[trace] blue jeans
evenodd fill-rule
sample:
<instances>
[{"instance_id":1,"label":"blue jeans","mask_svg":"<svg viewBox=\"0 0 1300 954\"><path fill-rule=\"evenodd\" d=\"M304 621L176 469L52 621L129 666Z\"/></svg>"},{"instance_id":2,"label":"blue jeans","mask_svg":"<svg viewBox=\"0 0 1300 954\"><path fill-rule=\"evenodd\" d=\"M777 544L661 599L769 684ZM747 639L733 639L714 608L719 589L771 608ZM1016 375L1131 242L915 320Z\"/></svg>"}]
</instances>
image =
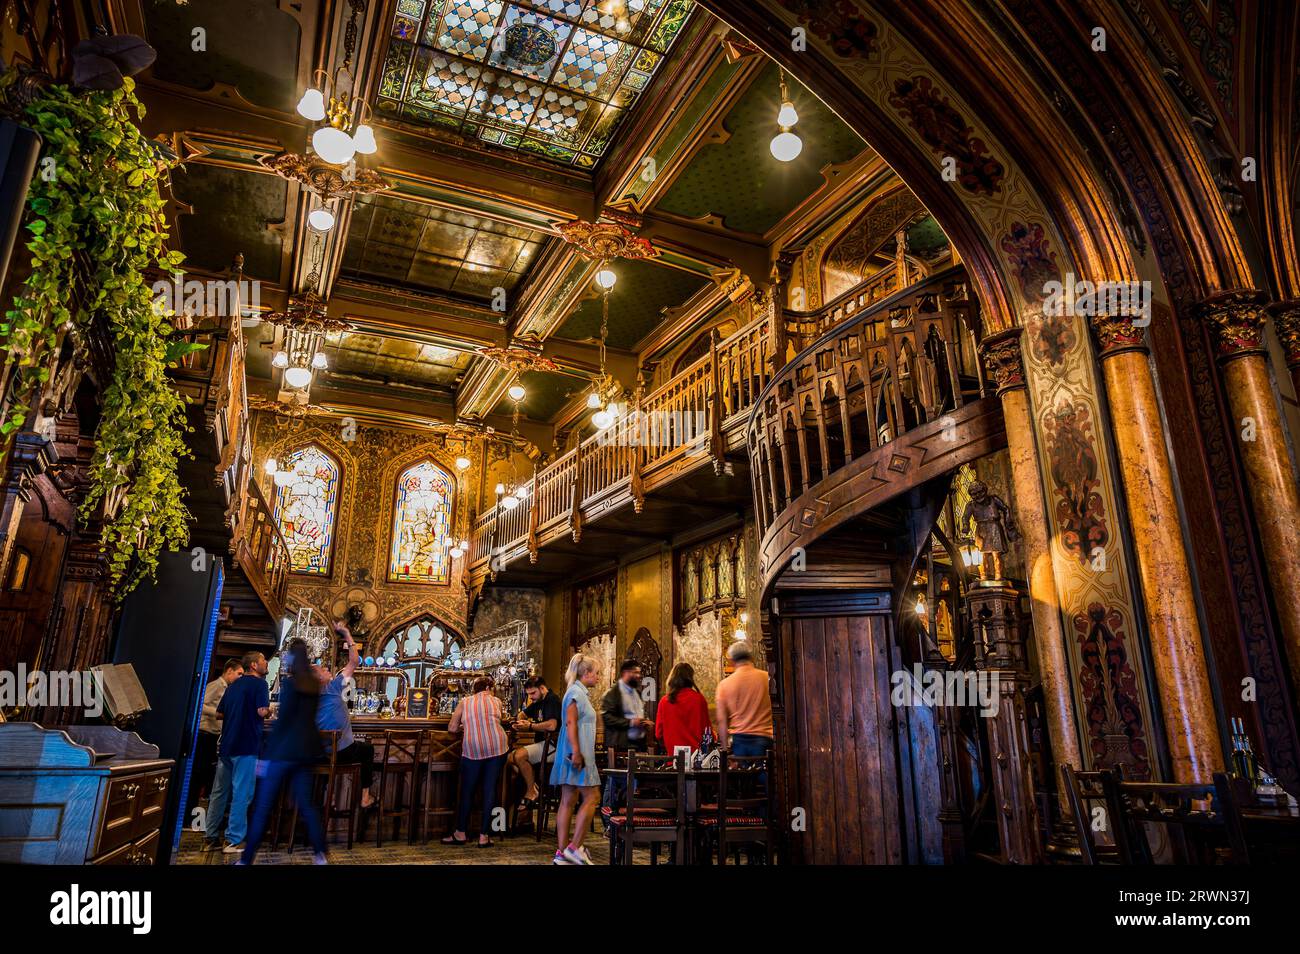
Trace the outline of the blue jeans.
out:
<instances>
[{"instance_id":1,"label":"blue jeans","mask_svg":"<svg viewBox=\"0 0 1300 954\"><path fill-rule=\"evenodd\" d=\"M254 795L257 755L219 757L211 798L209 802L206 821L206 838L216 840L220 835L225 814L229 807L230 820L226 830L227 841L234 845L241 844L245 839L248 822L248 809Z\"/></svg>"},{"instance_id":2,"label":"blue jeans","mask_svg":"<svg viewBox=\"0 0 1300 954\"><path fill-rule=\"evenodd\" d=\"M298 811L306 823L310 843L314 853L324 855L327 849L325 835L320 814L312 799L311 762L269 761L265 763L265 773L257 788L257 797L250 830L241 859L243 864L251 864L268 826L269 820L282 786L287 783Z\"/></svg>"},{"instance_id":3,"label":"blue jeans","mask_svg":"<svg viewBox=\"0 0 1300 954\"><path fill-rule=\"evenodd\" d=\"M729 738L731 754L735 756L747 757L768 756L773 746L773 741L771 737L749 734L732 734Z\"/></svg>"},{"instance_id":4,"label":"blue jeans","mask_svg":"<svg viewBox=\"0 0 1300 954\"><path fill-rule=\"evenodd\" d=\"M465 832L467 827L472 807L471 802L476 789L481 784L483 789L482 800L482 813L479 829L480 836L490 836L493 811L495 807L498 780L506 758L504 755L483 759L472 759L462 758L460 762L460 783L457 816L457 831Z\"/></svg>"}]
</instances>

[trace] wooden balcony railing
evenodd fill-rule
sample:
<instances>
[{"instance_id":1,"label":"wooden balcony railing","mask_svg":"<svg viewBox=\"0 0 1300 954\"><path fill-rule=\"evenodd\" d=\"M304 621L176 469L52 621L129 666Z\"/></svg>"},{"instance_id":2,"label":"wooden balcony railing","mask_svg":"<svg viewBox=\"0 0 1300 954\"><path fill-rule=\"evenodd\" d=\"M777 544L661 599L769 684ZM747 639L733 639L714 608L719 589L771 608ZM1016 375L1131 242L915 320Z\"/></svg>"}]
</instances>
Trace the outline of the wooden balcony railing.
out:
<instances>
[{"instance_id":1,"label":"wooden balcony railing","mask_svg":"<svg viewBox=\"0 0 1300 954\"><path fill-rule=\"evenodd\" d=\"M835 472L912 429L935 422L983 394L970 322L972 305L963 269L957 266L872 303L859 290L835 301L816 320L830 329L802 351L769 382L752 411L747 434L760 539L791 503Z\"/></svg>"},{"instance_id":2,"label":"wooden balcony railing","mask_svg":"<svg viewBox=\"0 0 1300 954\"><path fill-rule=\"evenodd\" d=\"M273 518L273 511L256 482L250 477L240 498L241 505L233 525L234 537L232 549L236 561L259 596L273 619L280 620L284 614L290 564L289 550L281 533Z\"/></svg>"},{"instance_id":3,"label":"wooden balcony railing","mask_svg":"<svg viewBox=\"0 0 1300 954\"><path fill-rule=\"evenodd\" d=\"M545 540L567 532L580 538L583 520L631 502L639 513L648 491L684 472L710 463L720 471L726 451L740 448L749 409L770 376L771 352L770 320L766 315L721 341L714 340L708 353L640 401L620 419L537 472L525 504L510 511L498 504L479 516L471 531L471 574L476 580L527 552L533 560Z\"/></svg>"}]
</instances>

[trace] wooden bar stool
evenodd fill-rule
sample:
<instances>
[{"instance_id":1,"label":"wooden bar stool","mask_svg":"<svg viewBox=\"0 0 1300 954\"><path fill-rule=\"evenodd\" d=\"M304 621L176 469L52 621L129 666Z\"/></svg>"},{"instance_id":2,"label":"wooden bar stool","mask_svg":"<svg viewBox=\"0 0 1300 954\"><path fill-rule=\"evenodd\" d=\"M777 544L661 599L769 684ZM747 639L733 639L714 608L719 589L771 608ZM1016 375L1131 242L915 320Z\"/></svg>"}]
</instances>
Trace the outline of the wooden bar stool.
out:
<instances>
[{"instance_id":1,"label":"wooden bar stool","mask_svg":"<svg viewBox=\"0 0 1300 954\"><path fill-rule=\"evenodd\" d=\"M415 809L420 839L427 844L430 836L430 819L440 819L447 825L456 814L457 775L460 759L460 737L444 730L428 729L425 748L428 760L422 773L420 807ZM439 836L450 832L449 826Z\"/></svg>"},{"instance_id":2,"label":"wooden bar stool","mask_svg":"<svg viewBox=\"0 0 1300 954\"><path fill-rule=\"evenodd\" d=\"M360 780L360 765L355 763L337 763L338 744L342 734L340 730L320 731L322 745L327 754L326 761L313 767L313 799L320 782L324 781L323 797L319 803L322 807L322 823L327 839L330 834L331 822L342 819L346 821L347 849L352 850L358 811ZM288 849L291 855L295 846L298 830L298 809L295 803L292 811ZM349 782L343 804L339 806L339 795L343 790L339 782Z\"/></svg>"},{"instance_id":3,"label":"wooden bar stool","mask_svg":"<svg viewBox=\"0 0 1300 954\"><path fill-rule=\"evenodd\" d=\"M425 730L385 730L382 742L378 750L379 780L377 797L375 803L376 847L382 847L384 822L389 819L394 820L393 838L398 837L402 819L406 818L408 826L408 842L414 842L414 830L416 795Z\"/></svg>"}]
</instances>

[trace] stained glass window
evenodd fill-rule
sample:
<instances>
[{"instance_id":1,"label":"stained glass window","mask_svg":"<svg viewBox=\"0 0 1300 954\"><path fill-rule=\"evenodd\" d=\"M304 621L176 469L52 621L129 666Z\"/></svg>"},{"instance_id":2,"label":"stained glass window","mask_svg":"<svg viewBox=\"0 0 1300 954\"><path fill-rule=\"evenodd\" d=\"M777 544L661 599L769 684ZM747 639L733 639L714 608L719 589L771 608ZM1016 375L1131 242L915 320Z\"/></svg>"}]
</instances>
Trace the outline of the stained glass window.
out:
<instances>
[{"instance_id":1,"label":"stained glass window","mask_svg":"<svg viewBox=\"0 0 1300 954\"><path fill-rule=\"evenodd\" d=\"M292 473L292 481L277 488L274 512L274 518L283 535L289 550L291 572L324 576L329 574L337 512L340 471L339 465L327 452L315 445L308 445L289 454L283 464L283 469Z\"/></svg>"},{"instance_id":2,"label":"stained glass window","mask_svg":"<svg viewBox=\"0 0 1300 954\"><path fill-rule=\"evenodd\" d=\"M426 686L432 673L444 660L457 658L460 653L459 643L453 634L445 631L433 618L426 615L399 627L391 634L380 653L384 657L396 657L396 668L405 669L411 686ZM397 691L398 682L397 678L389 678L387 690L393 699Z\"/></svg>"},{"instance_id":3,"label":"stained glass window","mask_svg":"<svg viewBox=\"0 0 1300 954\"><path fill-rule=\"evenodd\" d=\"M592 168L607 149L617 126L656 72L692 10L692 0L399 0L377 100L378 111L394 118L445 128L477 141L529 153L582 168Z\"/></svg>"},{"instance_id":4,"label":"stained glass window","mask_svg":"<svg viewBox=\"0 0 1300 954\"><path fill-rule=\"evenodd\" d=\"M449 583L450 577L451 513L453 482L449 474L431 461L425 460L403 471L398 478L394 511L388 580L396 582Z\"/></svg>"}]
</instances>

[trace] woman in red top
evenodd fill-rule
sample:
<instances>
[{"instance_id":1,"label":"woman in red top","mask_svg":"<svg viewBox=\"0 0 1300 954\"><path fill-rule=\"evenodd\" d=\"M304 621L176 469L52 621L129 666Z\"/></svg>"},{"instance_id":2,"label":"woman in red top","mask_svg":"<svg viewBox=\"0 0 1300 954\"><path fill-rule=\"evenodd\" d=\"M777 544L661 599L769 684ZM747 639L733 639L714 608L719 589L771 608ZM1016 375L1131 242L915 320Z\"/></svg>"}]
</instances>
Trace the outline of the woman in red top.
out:
<instances>
[{"instance_id":1,"label":"woman in red top","mask_svg":"<svg viewBox=\"0 0 1300 954\"><path fill-rule=\"evenodd\" d=\"M708 702L695 687L693 667L686 663L679 663L673 668L668 681L668 694L660 700L655 716L656 737L665 752L671 755L678 746L686 746L695 751L701 747L704 730L709 724Z\"/></svg>"}]
</instances>

